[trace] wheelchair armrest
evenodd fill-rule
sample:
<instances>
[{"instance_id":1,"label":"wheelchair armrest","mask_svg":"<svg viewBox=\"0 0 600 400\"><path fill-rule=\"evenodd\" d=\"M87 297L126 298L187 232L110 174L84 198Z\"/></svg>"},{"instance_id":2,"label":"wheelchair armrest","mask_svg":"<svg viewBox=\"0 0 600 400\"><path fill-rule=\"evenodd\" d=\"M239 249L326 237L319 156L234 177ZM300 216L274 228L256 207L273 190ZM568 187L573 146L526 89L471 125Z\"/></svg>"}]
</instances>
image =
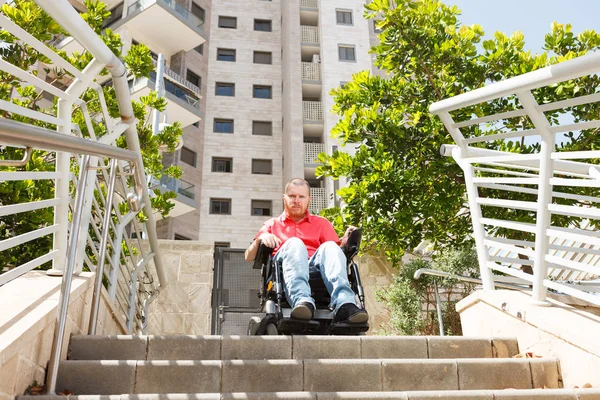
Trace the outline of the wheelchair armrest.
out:
<instances>
[{"instance_id":1,"label":"wheelchair armrest","mask_svg":"<svg viewBox=\"0 0 600 400\"><path fill-rule=\"evenodd\" d=\"M357 254L359 250L362 237L362 233L360 227L352 231L345 245L341 247L348 262Z\"/></svg>"},{"instance_id":2,"label":"wheelchair armrest","mask_svg":"<svg viewBox=\"0 0 600 400\"><path fill-rule=\"evenodd\" d=\"M261 269L263 265L267 264L269 257L271 254L273 249L261 243L257 252L253 265L253 269Z\"/></svg>"}]
</instances>

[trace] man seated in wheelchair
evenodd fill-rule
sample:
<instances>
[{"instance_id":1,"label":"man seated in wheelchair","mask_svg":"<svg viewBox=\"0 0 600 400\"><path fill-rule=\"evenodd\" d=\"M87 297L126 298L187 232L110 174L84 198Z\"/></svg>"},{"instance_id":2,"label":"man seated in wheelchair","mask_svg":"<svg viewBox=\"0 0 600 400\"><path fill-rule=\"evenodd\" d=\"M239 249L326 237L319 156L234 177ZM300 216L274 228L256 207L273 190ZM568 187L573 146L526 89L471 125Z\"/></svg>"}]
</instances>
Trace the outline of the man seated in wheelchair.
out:
<instances>
[{"instance_id":1,"label":"man seated in wheelchair","mask_svg":"<svg viewBox=\"0 0 600 400\"><path fill-rule=\"evenodd\" d=\"M309 183L303 179L295 178L287 183L283 196L284 210L282 215L266 221L245 253L245 261L254 261L261 243L272 249L273 261L283 269L284 291L288 301L292 308L291 318L299 320L312 320L315 310L315 301L311 296L311 289L309 283L309 274L314 275L319 273L330 295L331 300L329 307L334 310L333 323L364 324L368 321L368 313L357 304L356 297L349 281L346 256L340 247L345 245L354 227L349 228L340 240L328 219L308 213L310 198Z\"/></svg>"}]
</instances>

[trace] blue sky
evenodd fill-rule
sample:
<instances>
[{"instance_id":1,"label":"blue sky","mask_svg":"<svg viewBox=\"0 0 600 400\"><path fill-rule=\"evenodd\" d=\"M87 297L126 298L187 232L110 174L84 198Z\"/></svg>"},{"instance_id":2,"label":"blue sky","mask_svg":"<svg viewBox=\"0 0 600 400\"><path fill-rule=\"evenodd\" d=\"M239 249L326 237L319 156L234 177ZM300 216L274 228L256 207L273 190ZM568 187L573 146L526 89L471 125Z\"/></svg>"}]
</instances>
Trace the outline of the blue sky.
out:
<instances>
[{"instance_id":1,"label":"blue sky","mask_svg":"<svg viewBox=\"0 0 600 400\"><path fill-rule=\"evenodd\" d=\"M540 52L544 42L544 35L550 31L550 26L553 21L572 24L574 33L579 33L586 29L593 29L600 33L600 0L442 0L449 5L457 5L462 12L460 20L463 24L470 25L476 23L481 25L486 33L486 37L492 37L493 33L499 30L508 35L517 30L521 30L525 34L526 48L534 52Z\"/></svg>"}]
</instances>

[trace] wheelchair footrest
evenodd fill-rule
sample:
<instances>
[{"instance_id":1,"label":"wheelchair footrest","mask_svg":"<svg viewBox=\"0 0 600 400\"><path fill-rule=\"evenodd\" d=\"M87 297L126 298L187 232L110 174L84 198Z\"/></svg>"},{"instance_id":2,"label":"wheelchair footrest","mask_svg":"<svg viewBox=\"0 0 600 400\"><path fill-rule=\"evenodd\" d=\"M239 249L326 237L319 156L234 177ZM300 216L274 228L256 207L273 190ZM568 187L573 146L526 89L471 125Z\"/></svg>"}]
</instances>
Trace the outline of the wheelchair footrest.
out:
<instances>
[{"instance_id":1,"label":"wheelchair footrest","mask_svg":"<svg viewBox=\"0 0 600 400\"><path fill-rule=\"evenodd\" d=\"M367 323L360 324L346 323L338 323L334 324L332 323L329 330L329 333L335 335L354 335L365 332L369 331L369 324Z\"/></svg>"},{"instance_id":2,"label":"wheelchair footrest","mask_svg":"<svg viewBox=\"0 0 600 400\"><path fill-rule=\"evenodd\" d=\"M282 334L310 334L316 332L320 326L319 322L312 320L305 320L289 318L282 318L278 323L278 331Z\"/></svg>"}]
</instances>

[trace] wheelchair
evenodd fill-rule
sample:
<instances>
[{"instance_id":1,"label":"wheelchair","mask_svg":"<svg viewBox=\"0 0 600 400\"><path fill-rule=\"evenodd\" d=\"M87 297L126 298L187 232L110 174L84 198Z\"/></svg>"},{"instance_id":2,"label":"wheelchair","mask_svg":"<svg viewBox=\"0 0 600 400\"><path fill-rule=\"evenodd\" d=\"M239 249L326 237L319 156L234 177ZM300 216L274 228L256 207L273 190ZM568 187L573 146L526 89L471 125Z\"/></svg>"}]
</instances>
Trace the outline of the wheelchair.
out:
<instances>
[{"instance_id":1,"label":"wheelchair","mask_svg":"<svg viewBox=\"0 0 600 400\"><path fill-rule=\"evenodd\" d=\"M309 284L311 288L311 295L316 305L313 320L307 320L295 319L291 317L292 307L287 301L284 291L283 274L282 267L273 261L272 253L273 249L261 244L253 265L253 269L261 269L262 287L258 294L261 301L261 309L264 317L252 317L249 323L248 335L288 335L292 334L311 335L361 335L368 331L369 327L368 322L359 324L349 323L333 323L334 313L329 307L330 296L318 271L311 272L309 276ZM351 233L346 245L341 248L346 257L347 263L348 278L352 289L358 298L360 307L365 308L365 299L357 264L353 260L358 252L362 235L360 229L356 229Z\"/></svg>"}]
</instances>

